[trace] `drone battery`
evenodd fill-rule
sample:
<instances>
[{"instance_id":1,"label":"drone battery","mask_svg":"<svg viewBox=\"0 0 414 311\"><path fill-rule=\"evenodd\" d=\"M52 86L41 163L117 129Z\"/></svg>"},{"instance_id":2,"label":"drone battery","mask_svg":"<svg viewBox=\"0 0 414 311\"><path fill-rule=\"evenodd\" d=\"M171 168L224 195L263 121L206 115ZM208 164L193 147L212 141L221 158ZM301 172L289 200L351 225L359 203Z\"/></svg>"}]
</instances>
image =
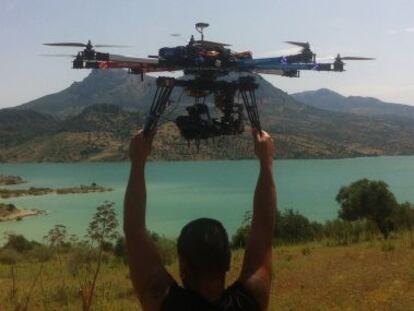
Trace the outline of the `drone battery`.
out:
<instances>
[{"instance_id":1,"label":"drone battery","mask_svg":"<svg viewBox=\"0 0 414 311\"><path fill-rule=\"evenodd\" d=\"M99 67L99 63L95 62L85 62L85 64L84 68L91 69L98 69Z\"/></svg>"},{"instance_id":2,"label":"drone battery","mask_svg":"<svg viewBox=\"0 0 414 311\"><path fill-rule=\"evenodd\" d=\"M109 58L109 53L106 53L96 52L96 60L101 61L107 61L111 60Z\"/></svg>"},{"instance_id":3,"label":"drone battery","mask_svg":"<svg viewBox=\"0 0 414 311\"><path fill-rule=\"evenodd\" d=\"M316 70L321 71L332 71L332 65L330 64L318 64L318 67L317 65Z\"/></svg>"},{"instance_id":4,"label":"drone battery","mask_svg":"<svg viewBox=\"0 0 414 311\"><path fill-rule=\"evenodd\" d=\"M186 58L186 51L187 51L186 47L182 46L177 46L179 47L171 48L167 48L167 47L159 49L159 56L161 59L161 63L167 63L165 64L171 63L171 64L184 62Z\"/></svg>"}]
</instances>

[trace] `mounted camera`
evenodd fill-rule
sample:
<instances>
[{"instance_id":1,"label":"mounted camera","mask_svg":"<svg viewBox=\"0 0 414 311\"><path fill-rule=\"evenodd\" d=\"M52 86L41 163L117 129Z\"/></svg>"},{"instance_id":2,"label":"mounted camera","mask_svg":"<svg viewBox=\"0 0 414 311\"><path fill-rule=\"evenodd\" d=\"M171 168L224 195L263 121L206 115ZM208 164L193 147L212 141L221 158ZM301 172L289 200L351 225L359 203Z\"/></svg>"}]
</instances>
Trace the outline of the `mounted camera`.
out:
<instances>
[{"instance_id":1,"label":"mounted camera","mask_svg":"<svg viewBox=\"0 0 414 311\"><path fill-rule=\"evenodd\" d=\"M231 106L226 107L226 110L221 118L212 118L210 114L209 107L205 104L195 104L186 108L188 115L186 116L179 116L176 120L176 124L179 129L182 136L188 141L192 140L197 141L204 139L213 138L219 136L241 134L244 130L244 122L243 105L239 104L235 104Z\"/></svg>"}]
</instances>

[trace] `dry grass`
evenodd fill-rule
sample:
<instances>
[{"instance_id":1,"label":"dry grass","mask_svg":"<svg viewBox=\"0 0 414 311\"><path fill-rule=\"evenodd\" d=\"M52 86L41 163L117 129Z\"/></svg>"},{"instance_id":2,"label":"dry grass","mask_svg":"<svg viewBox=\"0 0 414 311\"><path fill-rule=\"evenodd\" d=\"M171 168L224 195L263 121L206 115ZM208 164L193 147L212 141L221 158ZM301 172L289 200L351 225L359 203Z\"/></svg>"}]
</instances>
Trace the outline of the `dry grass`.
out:
<instances>
[{"instance_id":1,"label":"dry grass","mask_svg":"<svg viewBox=\"0 0 414 311\"><path fill-rule=\"evenodd\" d=\"M402 236L385 243L381 241L363 243L347 246L329 247L322 243L279 247L275 249L274 264L275 278L271 296L270 310L414 310L414 249L410 243L408 236ZM80 289L88 275L91 267L83 267L76 276L67 268L71 254L65 254L61 265L57 259L45 262L42 273L34 287L29 304L29 310L81 310ZM114 259L110 259L103 267L94 301L93 310L141 310L132 290L127 267ZM12 300L12 281L10 277L10 266L0 264L0 311L17 310L15 305L23 304L37 275L42 264L23 261L15 266L17 292ZM238 251L233 254L233 265L228 277L229 283L236 279L241 266L243 253ZM167 268L176 278L178 271L177 262Z\"/></svg>"}]
</instances>

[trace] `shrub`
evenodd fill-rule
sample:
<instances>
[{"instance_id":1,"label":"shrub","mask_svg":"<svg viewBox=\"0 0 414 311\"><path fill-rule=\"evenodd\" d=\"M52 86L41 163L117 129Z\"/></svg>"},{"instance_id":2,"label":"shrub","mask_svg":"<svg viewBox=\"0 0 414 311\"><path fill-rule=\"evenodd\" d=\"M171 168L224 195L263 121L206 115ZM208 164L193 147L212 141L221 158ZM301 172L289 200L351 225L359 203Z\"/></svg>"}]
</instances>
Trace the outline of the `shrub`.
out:
<instances>
[{"instance_id":1,"label":"shrub","mask_svg":"<svg viewBox=\"0 0 414 311\"><path fill-rule=\"evenodd\" d=\"M166 237L153 232L149 232L150 236L158 250L161 258L162 264L167 265L172 264L176 260L177 256L176 245L176 241L166 238ZM128 255L126 241L124 236L118 238L115 244L113 252L116 257L123 259L124 263L127 263Z\"/></svg>"},{"instance_id":2,"label":"shrub","mask_svg":"<svg viewBox=\"0 0 414 311\"><path fill-rule=\"evenodd\" d=\"M22 252L27 251L32 249L36 246L40 246L40 243L33 241L28 241L23 235L13 234L15 233L11 233L7 235L7 241L4 247L4 248L13 249L17 251L18 252Z\"/></svg>"},{"instance_id":3,"label":"shrub","mask_svg":"<svg viewBox=\"0 0 414 311\"><path fill-rule=\"evenodd\" d=\"M68 267L68 271L74 276L78 275L81 270L90 265L98 260L98 251L95 249L91 249L84 247L80 248L73 249L73 250L67 262Z\"/></svg>"},{"instance_id":4,"label":"shrub","mask_svg":"<svg viewBox=\"0 0 414 311\"><path fill-rule=\"evenodd\" d=\"M127 251L127 247L125 237L119 237L116 242L114 248L114 255L117 257L122 259L124 263L127 263L128 254Z\"/></svg>"},{"instance_id":5,"label":"shrub","mask_svg":"<svg viewBox=\"0 0 414 311\"><path fill-rule=\"evenodd\" d=\"M164 265L168 265L173 263L176 260L177 256L176 246L176 242L167 238L161 235L157 241L155 241L156 246L158 249L160 254L161 260Z\"/></svg>"},{"instance_id":6,"label":"shrub","mask_svg":"<svg viewBox=\"0 0 414 311\"><path fill-rule=\"evenodd\" d=\"M6 265L13 265L20 261L21 260L21 256L16 250L12 249L4 249L0 251L0 263Z\"/></svg>"},{"instance_id":7,"label":"shrub","mask_svg":"<svg viewBox=\"0 0 414 311\"><path fill-rule=\"evenodd\" d=\"M38 245L40 246L36 246L27 253L28 258L34 259L38 261L39 262L46 262L52 259L54 255L54 253L53 249L50 248L43 245Z\"/></svg>"},{"instance_id":8,"label":"shrub","mask_svg":"<svg viewBox=\"0 0 414 311\"><path fill-rule=\"evenodd\" d=\"M240 227L239 227L235 234L232 236L231 247L234 249L245 248L247 244L247 241L250 230L250 225L245 225Z\"/></svg>"},{"instance_id":9,"label":"shrub","mask_svg":"<svg viewBox=\"0 0 414 311\"><path fill-rule=\"evenodd\" d=\"M306 256L311 254L311 250L309 246L307 246L301 249L301 251L302 255Z\"/></svg>"},{"instance_id":10,"label":"shrub","mask_svg":"<svg viewBox=\"0 0 414 311\"><path fill-rule=\"evenodd\" d=\"M338 220L330 221L326 222L324 229L324 236L329 239L333 241L337 245L347 245L353 243L357 243L361 241L363 235L369 233L371 229L370 228L369 222L361 221L348 222L337 219Z\"/></svg>"},{"instance_id":11,"label":"shrub","mask_svg":"<svg viewBox=\"0 0 414 311\"><path fill-rule=\"evenodd\" d=\"M282 213L278 212L276 218L276 224L274 234L275 238L280 241L286 243L296 243L310 241L321 238L323 231L323 226L315 222L310 222L309 219L295 211L289 209Z\"/></svg>"},{"instance_id":12,"label":"shrub","mask_svg":"<svg viewBox=\"0 0 414 311\"><path fill-rule=\"evenodd\" d=\"M395 228L401 230L407 230L411 231L414 226L414 209L412 205L408 202L404 202L406 203L400 204L394 209L392 216L392 221Z\"/></svg>"}]
</instances>

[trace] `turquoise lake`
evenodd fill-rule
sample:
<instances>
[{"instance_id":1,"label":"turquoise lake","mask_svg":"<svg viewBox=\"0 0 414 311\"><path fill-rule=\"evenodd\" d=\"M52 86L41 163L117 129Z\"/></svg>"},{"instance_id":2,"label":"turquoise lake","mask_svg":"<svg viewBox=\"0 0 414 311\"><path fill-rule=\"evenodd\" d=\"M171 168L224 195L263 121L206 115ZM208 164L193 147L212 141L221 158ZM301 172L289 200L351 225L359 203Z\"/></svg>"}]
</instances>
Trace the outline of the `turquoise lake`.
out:
<instances>
[{"instance_id":1,"label":"turquoise lake","mask_svg":"<svg viewBox=\"0 0 414 311\"><path fill-rule=\"evenodd\" d=\"M242 221L244 213L251 208L254 189L258 173L258 161L211 161L209 162L159 162L149 163L147 167L147 189L148 193L147 222L149 229L169 237L176 237L183 225L192 219L200 217L212 217L218 219L224 223L230 234L233 234ZM31 239L39 240L56 224L65 224L69 232L83 237L97 206L105 201L114 201L121 225L122 217L122 204L129 171L129 163L74 163L72 164L0 164L0 173L8 175L17 175L26 179L28 183L10 187L24 188L31 187L66 187L95 182L100 185L114 188L113 192L66 195L52 195L15 198L1 201L11 203L22 208L34 208L47 211L47 215L28 217L19 222L0 222L0 234L9 231L22 234ZM388 157L331 160L279 160L274 162L278 197L278 208L283 209L292 208L313 220L324 221L336 218L338 208L335 197L340 187L361 178L377 179L387 182L399 201L414 201L414 156Z\"/></svg>"}]
</instances>

